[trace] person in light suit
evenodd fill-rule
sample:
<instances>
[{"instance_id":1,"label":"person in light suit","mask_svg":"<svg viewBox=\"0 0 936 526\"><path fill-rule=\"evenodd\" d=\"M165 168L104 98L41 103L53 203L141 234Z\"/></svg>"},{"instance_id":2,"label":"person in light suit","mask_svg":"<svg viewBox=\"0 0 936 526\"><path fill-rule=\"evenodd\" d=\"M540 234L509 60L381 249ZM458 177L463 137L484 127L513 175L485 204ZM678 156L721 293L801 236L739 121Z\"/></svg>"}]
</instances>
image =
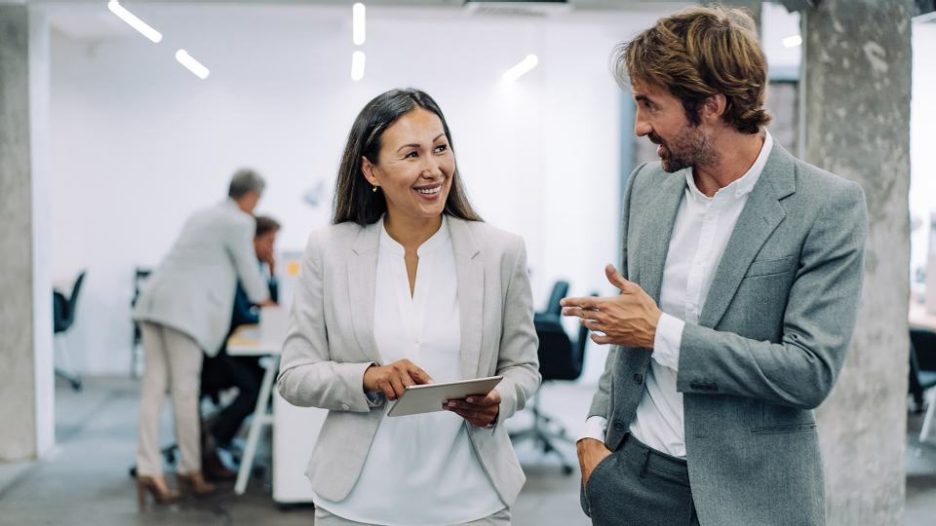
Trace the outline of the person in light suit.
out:
<instances>
[{"instance_id":1,"label":"person in light suit","mask_svg":"<svg viewBox=\"0 0 936 526\"><path fill-rule=\"evenodd\" d=\"M577 444L583 480L581 503L595 525L821 525L825 523L822 465L813 411L829 394L841 369L856 320L862 285L868 214L861 186L792 157L765 130L766 65L751 18L739 10L716 7L693 7L662 19L618 50L615 60L618 81L629 82L637 107L635 132L657 144L660 162L641 165L631 174L623 197L623 261L620 273L610 264L604 272L621 295L604 298L565 298L563 313L584 319L596 342L613 345L586 421L586 435Z\"/></svg>"},{"instance_id":2,"label":"person in light suit","mask_svg":"<svg viewBox=\"0 0 936 526\"><path fill-rule=\"evenodd\" d=\"M137 462L138 497L142 508L147 491L159 502L173 501L179 495L170 490L163 476L159 442L159 423L161 410L167 389L172 399L176 440L180 450L178 485L200 495L211 493L214 488L205 482L201 471L200 434L198 407L202 352L215 355L228 333L236 288L239 280L253 303L272 306L267 286L258 266L253 244L255 221L252 215L265 185L263 180L255 171L244 169L234 174L229 186L229 197L220 203L195 213L186 222L180 235L141 293L134 312L134 319L140 322L146 367L142 381Z\"/></svg>"},{"instance_id":3,"label":"person in light suit","mask_svg":"<svg viewBox=\"0 0 936 526\"><path fill-rule=\"evenodd\" d=\"M277 389L290 404L329 409L306 471L314 493L316 526L375 524L383 525L510 524L510 509L525 479L503 424L531 398L540 383L531 293L523 239L483 223L470 205L460 181L448 127L437 103L424 92L410 89L388 91L371 100L359 114L350 133L338 175L333 226L311 233L295 294L290 326L283 350ZM408 385L490 376L503 375L503 381L486 396L447 401L441 412L387 419L388 401L396 400Z\"/></svg>"}]
</instances>

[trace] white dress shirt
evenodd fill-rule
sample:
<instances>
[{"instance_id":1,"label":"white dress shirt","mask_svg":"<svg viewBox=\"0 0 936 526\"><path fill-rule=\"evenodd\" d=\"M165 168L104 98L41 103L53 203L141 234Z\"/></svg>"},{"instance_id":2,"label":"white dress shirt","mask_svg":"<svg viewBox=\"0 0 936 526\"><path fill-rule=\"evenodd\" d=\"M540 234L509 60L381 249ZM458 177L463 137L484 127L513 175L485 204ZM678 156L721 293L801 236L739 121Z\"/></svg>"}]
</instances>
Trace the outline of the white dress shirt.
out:
<instances>
[{"instance_id":1,"label":"white dress shirt","mask_svg":"<svg viewBox=\"0 0 936 526\"><path fill-rule=\"evenodd\" d=\"M316 496L315 504L337 516L363 523L396 526L459 524L486 517L506 508L484 471L471 445L464 420L454 412L443 411L426 414L383 418L373 441L359 479L347 498L337 503ZM417 249L419 260L414 291L411 296L404 258L405 249L381 228L375 297L374 334L382 362L387 364L406 358L424 369L437 382L460 380L460 313L455 275L455 259L447 221L443 218L442 228Z\"/></svg>"},{"instance_id":2,"label":"white dress shirt","mask_svg":"<svg viewBox=\"0 0 936 526\"><path fill-rule=\"evenodd\" d=\"M768 131L760 153L748 172L709 198L697 189L691 169L685 170L686 186L676 217L664 267L659 306L662 314L657 327L650 369L646 375L645 390L629 428L631 434L649 447L676 457L686 457L682 393L677 391L677 376L682 334L686 323L697 323L722 256L739 217L753 188L759 179L773 145L773 140ZM584 437L604 440L608 419L593 415L586 422Z\"/></svg>"}]
</instances>

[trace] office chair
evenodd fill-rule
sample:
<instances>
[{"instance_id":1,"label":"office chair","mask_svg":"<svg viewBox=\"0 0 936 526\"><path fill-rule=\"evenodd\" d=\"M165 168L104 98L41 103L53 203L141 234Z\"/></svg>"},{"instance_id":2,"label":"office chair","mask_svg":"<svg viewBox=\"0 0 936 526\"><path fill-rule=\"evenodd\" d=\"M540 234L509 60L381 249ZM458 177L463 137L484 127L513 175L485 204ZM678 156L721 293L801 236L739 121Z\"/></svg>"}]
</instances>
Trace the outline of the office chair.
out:
<instances>
[{"instance_id":1,"label":"office chair","mask_svg":"<svg viewBox=\"0 0 936 526\"><path fill-rule=\"evenodd\" d=\"M560 316L541 315L534 322L539 341L538 356L543 383L562 380L567 381L578 379L582 372L589 331L584 324L580 324L577 340L573 343L562 326ZM575 460L569 458L556 447L557 440L571 444L575 441L568 435L567 430L540 409L540 392L534 396L531 411L533 415L533 424L531 428L512 435L512 439L517 442L530 439L541 448L544 454L554 453L559 458L563 474L570 475L574 470Z\"/></svg>"},{"instance_id":2,"label":"office chair","mask_svg":"<svg viewBox=\"0 0 936 526\"><path fill-rule=\"evenodd\" d=\"M141 340L140 324L133 320L133 333L131 347L131 357L130 374L131 378L135 378L139 376L138 372L142 361L140 348ZM134 290L131 302L131 312L137 301L145 282L152 272L151 269L144 267L136 267L134 275Z\"/></svg>"},{"instance_id":3,"label":"office chair","mask_svg":"<svg viewBox=\"0 0 936 526\"><path fill-rule=\"evenodd\" d=\"M936 386L936 333L924 330L910 329L910 360L908 389L914 401L913 413L920 413L924 412L924 391Z\"/></svg>"},{"instance_id":4,"label":"office chair","mask_svg":"<svg viewBox=\"0 0 936 526\"><path fill-rule=\"evenodd\" d=\"M569 282L564 280L557 280L554 284L547 302L546 307L543 311L537 312L534 316L560 316L561 310L560 300L567 296L570 286Z\"/></svg>"},{"instance_id":5,"label":"office chair","mask_svg":"<svg viewBox=\"0 0 936 526\"><path fill-rule=\"evenodd\" d=\"M55 367L55 375L64 379L69 382L73 390L78 391L82 389L81 377L69 369L69 356L66 339L67 333L75 321L77 303L86 272L81 270L76 279L71 292L67 299L62 292L53 290L53 321L54 343L64 367Z\"/></svg>"}]
</instances>

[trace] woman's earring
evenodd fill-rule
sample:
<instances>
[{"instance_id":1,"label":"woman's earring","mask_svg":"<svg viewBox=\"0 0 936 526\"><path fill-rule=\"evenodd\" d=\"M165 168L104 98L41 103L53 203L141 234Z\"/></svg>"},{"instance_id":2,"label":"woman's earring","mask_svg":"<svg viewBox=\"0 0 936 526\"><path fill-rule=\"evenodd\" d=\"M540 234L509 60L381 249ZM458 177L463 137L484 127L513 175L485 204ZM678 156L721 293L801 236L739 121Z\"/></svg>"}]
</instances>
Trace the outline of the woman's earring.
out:
<instances>
[{"instance_id":1,"label":"woman's earring","mask_svg":"<svg viewBox=\"0 0 936 526\"><path fill-rule=\"evenodd\" d=\"M377 192L379 187L375 185L376 186L373 186L372 192L376 193Z\"/></svg>"}]
</instances>

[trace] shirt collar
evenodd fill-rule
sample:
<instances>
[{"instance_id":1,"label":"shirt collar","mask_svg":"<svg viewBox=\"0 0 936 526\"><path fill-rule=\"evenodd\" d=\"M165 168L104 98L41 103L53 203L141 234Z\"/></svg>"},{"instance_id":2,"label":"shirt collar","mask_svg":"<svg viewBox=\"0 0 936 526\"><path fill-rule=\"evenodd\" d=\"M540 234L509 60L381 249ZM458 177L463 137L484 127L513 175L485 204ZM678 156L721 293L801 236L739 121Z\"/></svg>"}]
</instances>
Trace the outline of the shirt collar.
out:
<instances>
[{"instance_id":1,"label":"shirt collar","mask_svg":"<svg viewBox=\"0 0 936 526\"><path fill-rule=\"evenodd\" d=\"M441 227L427 240L420 245L417 250L417 255L421 257L434 251L445 244L450 238L447 216L443 214ZM387 233L385 225L385 215L381 218L380 235L380 248L388 251L398 256L406 255L404 247Z\"/></svg>"},{"instance_id":2,"label":"shirt collar","mask_svg":"<svg viewBox=\"0 0 936 526\"><path fill-rule=\"evenodd\" d=\"M697 187L694 180L693 174L691 169L687 170L685 175L688 187L692 195L697 198L708 201L716 199L723 199L723 196L739 199L745 196L751 192L759 179L762 173L773 146L773 139L771 134L765 130L765 139L761 149L755 161L745 174L725 187L718 190L714 196L710 198L701 192Z\"/></svg>"}]
</instances>

